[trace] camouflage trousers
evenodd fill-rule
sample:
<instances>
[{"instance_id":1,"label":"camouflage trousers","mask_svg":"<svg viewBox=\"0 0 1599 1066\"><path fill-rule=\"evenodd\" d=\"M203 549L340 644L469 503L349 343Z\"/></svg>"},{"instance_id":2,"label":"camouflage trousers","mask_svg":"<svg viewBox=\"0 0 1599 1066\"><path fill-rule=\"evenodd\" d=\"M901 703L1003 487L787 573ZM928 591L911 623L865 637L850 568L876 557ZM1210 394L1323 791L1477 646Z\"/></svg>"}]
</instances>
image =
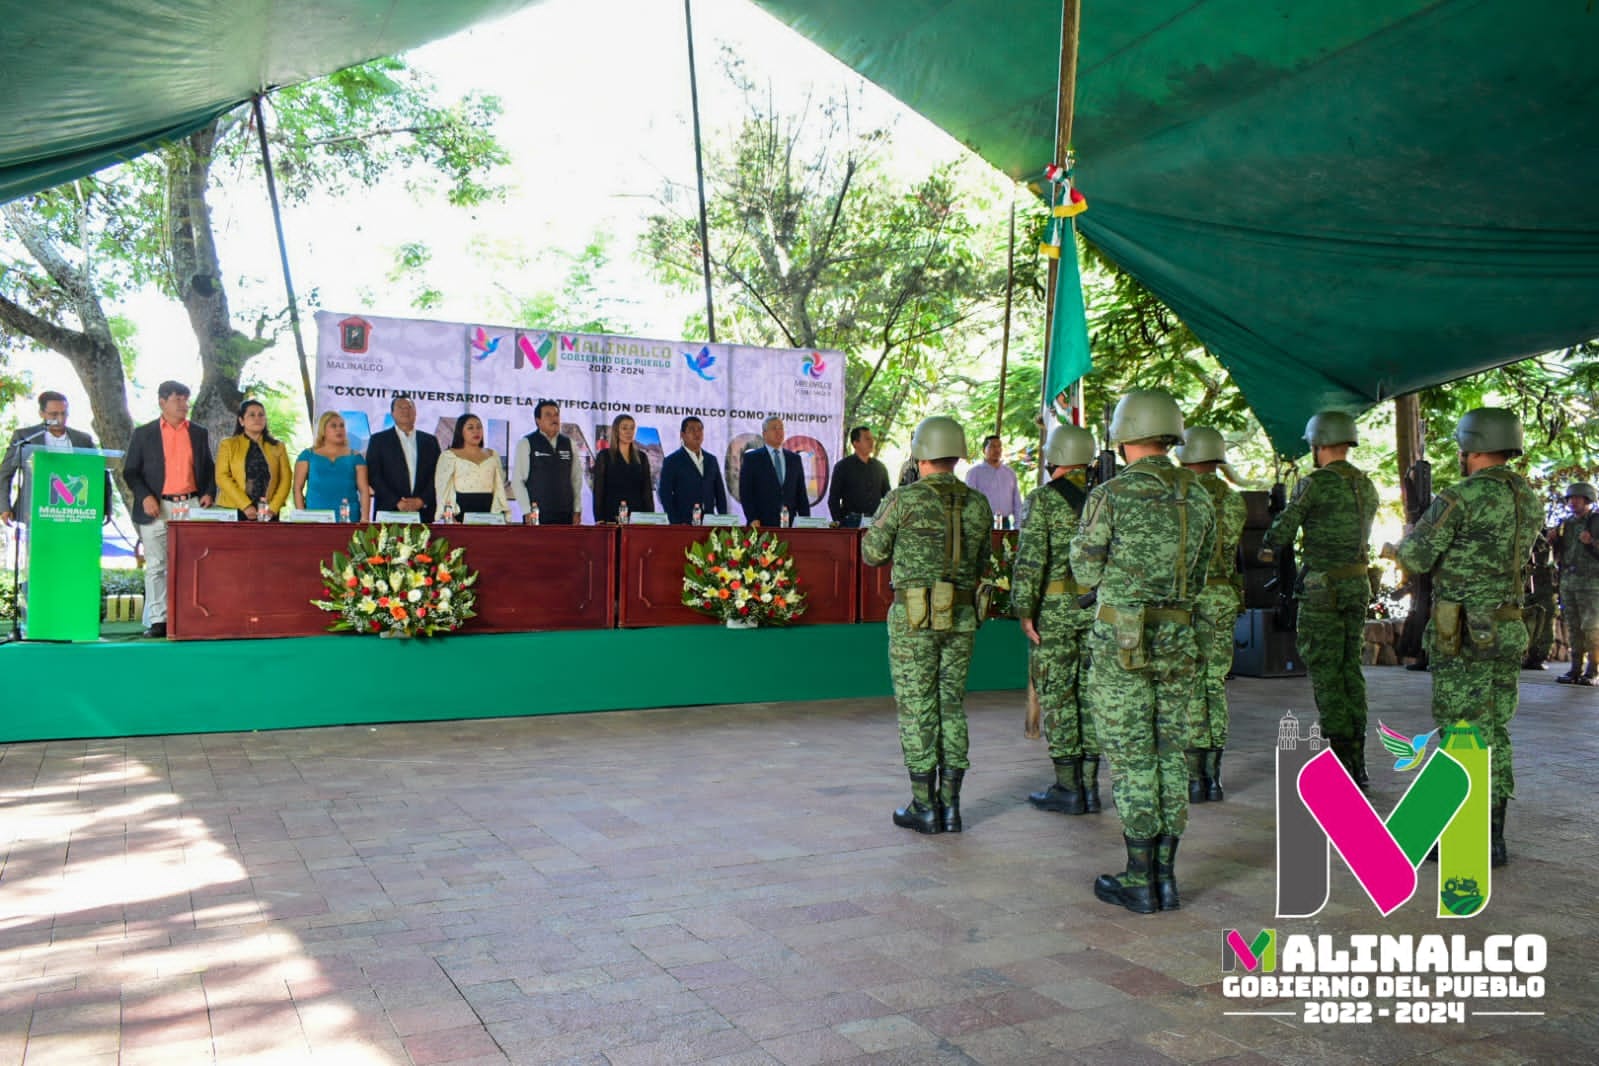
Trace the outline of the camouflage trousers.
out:
<instances>
[{"instance_id":1,"label":"camouflage trousers","mask_svg":"<svg viewBox=\"0 0 1599 1066\"><path fill-rule=\"evenodd\" d=\"M891 607L888 620L890 669L895 695L901 741L906 767L910 773L927 773L940 766L952 769L969 769L967 720L963 703L976 632L913 630L906 624L904 607L897 604Z\"/></svg>"},{"instance_id":2,"label":"camouflage trousers","mask_svg":"<svg viewBox=\"0 0 1599 1066\"><path fill-rule=\"evenodd\" d=\"M1108 755L1115 773L1113 795L1127 838L1148 839L1163 835L1181 836L1187 825L1188 777L1184 754L1192 745L1190 700L1200 656L1193 627L1162 623L1145 628L1149 666L1134 671L1122 667L1113 626L1096 620L1088 638L1089 656L1088 688L1092 716L1103 752Z\"/></svg>"},{"instance_id":3,"label":"camouflage trousers","mask_svg":"<svg viewBox=\"0 0 1599 1066\"><path fill-rule=\"evenodd\" d=\"M1361 739L1367 730L1367 699L1361 659L1369 586L1365 577L1336 582L1336 591L1343 594L1331 603L1301 597L1298 614L1297 645L1307 667L1324 737L1330 739Z\"/></svg>"},{"instance_id":4,"label":"camouflage trousers","mask_svg":"<svg viewBox=\"0 0 1599 1066\"><path fill-rule=\"evenodd\" d=\"M1599 656L1599 587L1563 574L1560 595L1562 612L1565 619L1573 664L1578 663L1583 655Z\"/></svg>"},{"instance_id":5,"label":"camouflage trousers","mask_svg":"<svg viewBox=\"0 0 1599 1066\"><path fill-rule=\"evenodd\" d=\"M1229 734L1229 714L1226 695L1226 677L1232 667L1235 643L1234 628L1240 606L1238 592L1230 585L1214 585L1203 590L1197 600L1195 634L1200 654L1200 662L1191 701L1193 719L1194 747L1221 749L1226 747Z\"/></svg>"},{"instance_id":6,"label":"camouflage trousers","mask_svg":"<svg viewBox=\"0 0 1599 1066\"><path fill-rule=\"evenodd\" d=\"M1485 652L1466 645L1454 655L1440 650L1436 645L1434 624L1429 622L1425 633L1432 677L1432 710L1435 723L1441 730L1462 719L1477 727L1491 748L1492 798L1498 800L1514 797L1514 775L1509 725L1518 708L1520 669L1529 642L1526 627L1523 621L1499 621L1495 626L1497 646Z\"/></svg>"},{"instance_id":7,"label":"camouflage trousers","mask_svg":"<svg viewBox=\"0 0 1599 1066\"><path fill-rule=\"evenodd\" d=\"M1042 713L1042 728L1052 759L1064 759L1101 753L1086 695L1087 666L1086 639L1092 620L1092 612L1076 608L1067 597L1050 597L1045 602L1035 623L1043 642L1029 649L1030 680L1034 683Z\"/></svg>"}]
</instances>

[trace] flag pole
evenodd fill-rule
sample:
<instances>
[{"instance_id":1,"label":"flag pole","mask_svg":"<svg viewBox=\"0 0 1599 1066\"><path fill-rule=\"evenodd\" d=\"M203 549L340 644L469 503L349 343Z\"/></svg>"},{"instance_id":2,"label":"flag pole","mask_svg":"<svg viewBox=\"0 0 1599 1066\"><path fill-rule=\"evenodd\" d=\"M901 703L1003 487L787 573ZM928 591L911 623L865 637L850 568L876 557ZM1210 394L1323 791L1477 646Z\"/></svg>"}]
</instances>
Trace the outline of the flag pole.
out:
<instances>
[{"instance_id":1,"label":"flag pole","mask_svg":"<svg viewBox=\"0 0 1599 1066\"><path fill-rule=\"evenodd\" d=\"M1066 165L1071 145L1080 27L1080 0L1062 0L1062 19L1054 163ZM1047 268L1045 334L1046 342L1040 417L1039 454L1042 458L1048 430L1047 418L1053 407L1053 397L1049 395L1049 359L1054 353L1050 351L1048 338L1053 336L1057 276L1060 268L1059 259L1051 258ZM1081 381L1074 388L1075 419L1081 424L1083 416L1081 409ZM1070 248L1062 248L1063 254L1076 255L1074 235L1076 227L1067 227L1073 238ZM1039 464L1040 482L1044 479L1044 463Z\"/></svg>"},{"instance_id":2,"label":"flag pole","mask_svg":"<svg viewBox=\"0 0 1599 1066\"><path fill-rule=\"evenodd\" d=\"M699 228L707 321L707 338L710 343L716 343L711 260L709 246L703 148L692 20L692 0L684 0L686 36L698 192Z\"/></svg>"}]
</instances>

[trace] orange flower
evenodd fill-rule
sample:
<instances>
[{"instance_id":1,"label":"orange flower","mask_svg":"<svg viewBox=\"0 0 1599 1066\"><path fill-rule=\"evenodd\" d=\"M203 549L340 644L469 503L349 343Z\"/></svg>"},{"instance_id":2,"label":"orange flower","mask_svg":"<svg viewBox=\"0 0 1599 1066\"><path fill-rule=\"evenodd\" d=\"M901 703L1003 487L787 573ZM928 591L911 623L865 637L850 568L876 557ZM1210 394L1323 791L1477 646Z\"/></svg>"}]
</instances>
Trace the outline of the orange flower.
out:
<instances>
[{"instance_id":1,"label":"orange flower","mask_svg":"<svg viewBox=\"0 0 1599 1066\"><path fill-rule=\"evenodd\" d=\"M784 598L780 596L774 596L773 602L775 606L780 608L785 606Z\"/></svg>"},{"instance_id":2,"label":"orange flower","mask_svg":"<svg viewBox=\"0 0 1599 1066\"><path fill-rule=\"evenodd\" d=\"M729 598L730 594L729 590L724 588L717 590L717 597L724 600Z\"/></svg>"},{"instance_id":3,"label":"orange flower","mask_svg":"<svg viewBox=\"0 0 1599 1066\"><path fill-rule=\"evenodd\" d=\"M449 583L452 579L450 572L444 568L440 568L437 573L437 578L440 583Z\"/></svg>"},{"instance_id":4,"label":"orange flower","mask_svg":"<svg viewBox=\"0 0 1599 1066\"><path fill-rule=\"evenodd\" d=\"M425 554L418 554L415 558L419 563L428 564L433 562L432 556Z\"/></svg>"},{"instance_id":5,"label":"orange flower","mask_svg":"<svg viewBox=\"0 0 1599 1066\"><path fill-rule=\"evenodd\" d=\"M355 588L358 584L358 579L353 576L344 581L347 588Z\"/></svg>"},{"instance_id":6,"label":"orange flower","mask_svg":"<svg viewBox=\"0 0 1599 1066\"><path fill-rule=\"evenodd\" d=\"M735 580L731 582L730 588L734 590L739 590L742 586L742 582Z\"/></svg>"},{"instance_id":7,"label":"orange flower","mask_svg":"<svg viewBox=\"0 0 1599 1066\"><path fill-rule=\"evenodd\" d=\"M372 556L369 560L370 564L378 565L383 564L387 561L385 557L379 556Z\"/></svg>"},{"instance_id":8,"label":"orange flower","mask_svg":"<svg viewBox=\"0 0 1599 1066\"><path fill-rule=\"evenodd\" d=\"M397 603L390 607L391 616L397 620L404 620L407 616L406 607Z\"/></svg>"}]
</instances>

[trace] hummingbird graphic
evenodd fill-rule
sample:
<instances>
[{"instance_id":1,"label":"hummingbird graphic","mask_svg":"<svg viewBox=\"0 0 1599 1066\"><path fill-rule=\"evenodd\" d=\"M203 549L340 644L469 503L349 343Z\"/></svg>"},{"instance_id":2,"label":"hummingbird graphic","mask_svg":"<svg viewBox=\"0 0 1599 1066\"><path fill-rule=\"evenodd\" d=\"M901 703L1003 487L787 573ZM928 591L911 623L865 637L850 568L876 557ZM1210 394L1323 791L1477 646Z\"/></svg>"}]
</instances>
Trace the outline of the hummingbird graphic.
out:
<instances>
[{"instance_id":1,"label":"hummingbird graphic","mask_svg":"<svg viewBox=\"0 0 1599 1066\"><path fill-rule=\"evenodd\" d=\"M686 352L682 353L691 371L704 380L710 381L715 379L707 371L716 361L715 357L711 355L707 344L698 354Z\"/></svg>"},{"instance_id":2,"label":"hummingbird graphic","mask_svg":"<svg viewBox=\"0 0 1599 1066\"><path fill-rule=\"evenodd\" d=\"M1438 731L1435 729L1411 738L1388 727L1379 720L1378 728L1379 738L1384 746L1396 759L1394 771L1406 771L1418 768L1422 761L1428 743Z\"/></svg>"},{"instance_id":3,"label":"hummingbird graphic","mask_svg":"<svg viewBox=\"0 0 1599 1066\"><path fill-rule=\"evenodd\" d=\"M471 339L471 344L477 353L475 357L478 361L482 361L495 352L503 338L498 336L490 338L482 327L477 327Z\"/></svg>"}]
</instances>

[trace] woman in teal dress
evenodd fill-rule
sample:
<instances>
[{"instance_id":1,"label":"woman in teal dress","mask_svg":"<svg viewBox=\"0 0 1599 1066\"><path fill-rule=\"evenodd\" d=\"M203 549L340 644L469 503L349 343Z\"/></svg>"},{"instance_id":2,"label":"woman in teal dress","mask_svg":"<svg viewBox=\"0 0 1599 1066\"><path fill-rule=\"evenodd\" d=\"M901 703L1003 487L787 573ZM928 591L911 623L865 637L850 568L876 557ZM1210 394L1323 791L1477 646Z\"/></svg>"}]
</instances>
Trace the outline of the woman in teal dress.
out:
<instances>
[{"instance_id":1,"label":"woman in teal dress","mask_svg":"<svg viewBox=\"0 0 1599 1066\"><path fill-rule=\"evenodd\" d=\"M326 412L319 418L314 446L299 453L295 464L293 492L296 507L300 509L331 510L337 515L343 503L348 502L351 521L364 521L368 513L371 496L364 456L350 449L344 419L336 412Z\"/></svg>"}]
</instances>

